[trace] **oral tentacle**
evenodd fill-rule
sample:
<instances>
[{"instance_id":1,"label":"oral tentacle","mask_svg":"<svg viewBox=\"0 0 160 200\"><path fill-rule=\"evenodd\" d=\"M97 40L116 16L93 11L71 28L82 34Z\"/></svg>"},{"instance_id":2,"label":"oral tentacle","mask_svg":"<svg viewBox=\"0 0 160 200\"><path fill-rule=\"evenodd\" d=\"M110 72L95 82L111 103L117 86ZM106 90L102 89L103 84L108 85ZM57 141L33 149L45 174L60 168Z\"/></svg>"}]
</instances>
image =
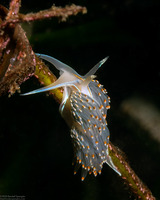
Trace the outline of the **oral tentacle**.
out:
<instances>
[{"instance_id":1,"label":"oral tentacle","mask_svg":"<svg viewBox=\"0 0 160 200\"><path fill-rule=\"evenodd\" d=\"M92 68L88 73L84 75L84 79L85 78L89 76L94 75L99 68L106 62L109 57L108 55L107 57L106 57L103 59Z\"/></svg>"},{"instance_id":2,"label":"oral tentacle","mask_svg":"<svg viewBox=\"0 0 160 200\"><path fill-rule=\"evenodd\" d=\"M65 72L69 72L71 74L75 74L79 76L80 76L76 71L69 66L60 61L55 58L44 54L40 54L36 53L36 55L40 58L45 60L49 62L53 65L60 71Z\"/></svg>"}]
</instances>

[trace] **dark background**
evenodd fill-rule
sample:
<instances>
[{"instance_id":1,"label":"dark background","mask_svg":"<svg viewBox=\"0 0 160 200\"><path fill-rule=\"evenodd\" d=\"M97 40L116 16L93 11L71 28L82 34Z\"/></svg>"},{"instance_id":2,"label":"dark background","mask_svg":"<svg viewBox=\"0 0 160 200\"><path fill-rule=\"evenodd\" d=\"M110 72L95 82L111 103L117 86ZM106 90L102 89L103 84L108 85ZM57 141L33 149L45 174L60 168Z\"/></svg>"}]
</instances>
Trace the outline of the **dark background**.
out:
<instances>
[{"instance_id":1,"label":"dark background","mask_svg":"<svg viewBox=\"0 0 160 200\"><path fill-rule=\"evenodd\" d=\"M62 6L73 3L86 6L89 12L84 15L79 14L71 17L65 22L60 23L58 19L45 20L27 24L23 24L34 51L40 53L48 54L60 60L74 68L79 73L83 75L98 62L106 56L110 56L109 60L104 65L97 73L98 78L108 91L111 98L111 109L108 115L108 121L112 143L116 145L125 152L131 166L139 176L148 186L156 197L160 200L160 166L160 144L150 136L148 132L143 130L136 122L124 114L121 110L121 104L124 100L133 96L139 96L148 101L160 110L160 72L159 68L160 36L160 1L156 0L135 0L89 1L85 0L81 1L32 1L28 0L22 2L21 12L24 13L37 11L51 7L54 2L56 6ZM27 199L45 199L64 198L85 200L110 199L134 199L134 197L127 187L112 169L105 165L102 171L102 175L95 177L88 175L84 182L80 182L80 171L77 175L73 175L72 157L73 157L72 145L70 140L69 129L60 115L58 111L59 106L51 97L44 94L40 94L24 97L20 97L18 93L8 99L7 95L0 98L0 181L0 193L9 195L25 195ZM23 93L41 87L35 78L32 78L20 86ZM1 1L2 4L8 7L7 1ZM54 66L52 71L55 72Z\"/></svg>"}]
</instances>

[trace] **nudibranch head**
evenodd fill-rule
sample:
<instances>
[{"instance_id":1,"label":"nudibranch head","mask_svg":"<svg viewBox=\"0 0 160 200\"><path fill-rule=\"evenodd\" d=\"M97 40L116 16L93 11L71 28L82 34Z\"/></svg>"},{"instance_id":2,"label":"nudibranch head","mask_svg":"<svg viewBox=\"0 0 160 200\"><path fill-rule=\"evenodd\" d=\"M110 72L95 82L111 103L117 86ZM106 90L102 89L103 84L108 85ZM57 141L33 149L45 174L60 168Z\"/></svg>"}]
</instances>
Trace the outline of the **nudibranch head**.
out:
<instances>
[{"instance_id":1,"label":"nudibranch head","mask_svg":"<svg viewBox=\"0 0 160 200\"><path fill-rule=\"evenodd\" d=\"M75 160L76 160L75 173L80 166L82 166L82 181L86 176L88 172L92 173L96 176L99 172L100 175L103 163L106 163L114 170L120 175L121 175L113 163L108 150L109 138L110 136L106 121L107 111L110 107L110 99L106 91L100 83L96 80L94 80L95 76L95 73L108 58L108 56L102 60L89 71L86 75L82 76L77 73L74 69L52 57L42 54L36 54L41 58L49 62L55 66L60 72L60 76L54 83L50 85L30 92L23 95L28 95L47 91L52 90L59 87L63 87L64 89L62 102L60 106L60 112L63 117L71 128L71 136L74 148Z\"/></svg>"},{"instance_id":2,"label":"nudibranch head","mask_svg":"<svg viewBox=\"0 0 160 200\"><path fill-rule=\"evenodd\" d=\"M92 99L92 94L88 85L96 76L94 74L99 68L108 58L109 57L107 57L102 60L90 70L87 74L83 76L79 75L76 71L69 66L54 58L50 56L42 54L36 54L36 55L45 60L49 62L55 66L60 72L60 77L53 83L48 86L23 94L21 95L29 95L38 93L52 90L57 88L62 87L65 89L63 96L62 104L64 104L67 100L69 96L70 91L78 91L83 93L91 97ZM65 107L61 105L60 108L64 108ZM62 109L61 112L63 111Z\"/></svg>"}]
</instances>

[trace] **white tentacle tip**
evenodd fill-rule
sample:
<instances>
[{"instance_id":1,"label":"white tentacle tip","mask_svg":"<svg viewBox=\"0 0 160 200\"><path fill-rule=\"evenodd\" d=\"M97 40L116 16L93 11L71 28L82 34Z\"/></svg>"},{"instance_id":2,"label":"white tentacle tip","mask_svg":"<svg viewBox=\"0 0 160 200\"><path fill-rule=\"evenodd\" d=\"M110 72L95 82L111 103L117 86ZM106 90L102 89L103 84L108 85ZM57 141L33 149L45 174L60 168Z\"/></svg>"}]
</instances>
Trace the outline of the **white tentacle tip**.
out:
<instances>
[{"instance_id":1,"label":"white tentacle tip","mask_svg":"<svg viewBox=\"0 0 160 200\"><path fill-rule=\"evenodd\" d=\"M108 59L110 57L108 56L106 57L100 61L102 66Z\"/></svg>"}]
</instances>

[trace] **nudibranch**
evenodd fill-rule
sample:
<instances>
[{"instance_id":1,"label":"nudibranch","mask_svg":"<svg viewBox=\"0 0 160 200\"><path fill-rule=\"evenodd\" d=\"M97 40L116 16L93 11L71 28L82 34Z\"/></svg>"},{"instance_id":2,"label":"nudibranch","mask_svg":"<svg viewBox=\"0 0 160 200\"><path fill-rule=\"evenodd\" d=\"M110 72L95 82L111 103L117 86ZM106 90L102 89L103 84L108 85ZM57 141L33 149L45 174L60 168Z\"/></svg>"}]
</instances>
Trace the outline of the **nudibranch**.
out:
<instances>
[{"instance_id":1,"label":"nudibranch","mask_svg":"<svg viewBox=\"0 0 160 200\"><path fill-rule=\"evenodd\" d=\"M81 176L81 180L84 180L88 172L92 173L96 176L98 173L100 174L104 163L106 163L115 171L120 175L120 173L113 163L109 153L108 147L110 134L107 125L106 119L107 111L110 107L110 99L106 91L100 83L96 80L94 80L95 76L95 72L105 63L108 58L108 56L102 60L91 69L88 73L83 76L79 75L76 71L67 65L56 59L47 55L41 54L37 54L40 58L45 60L49 62L55 66L60 72L60 77L53 83L48 86L23 94L24 95L36 94L37 93L52 90L56 88L63 87L64 91L63 94L63 98L59 109L62 116L70 128L71 130L71 137L73 145L75 158L75 174L81 165L82 167Z\"/></svg>"}]
</instances>

